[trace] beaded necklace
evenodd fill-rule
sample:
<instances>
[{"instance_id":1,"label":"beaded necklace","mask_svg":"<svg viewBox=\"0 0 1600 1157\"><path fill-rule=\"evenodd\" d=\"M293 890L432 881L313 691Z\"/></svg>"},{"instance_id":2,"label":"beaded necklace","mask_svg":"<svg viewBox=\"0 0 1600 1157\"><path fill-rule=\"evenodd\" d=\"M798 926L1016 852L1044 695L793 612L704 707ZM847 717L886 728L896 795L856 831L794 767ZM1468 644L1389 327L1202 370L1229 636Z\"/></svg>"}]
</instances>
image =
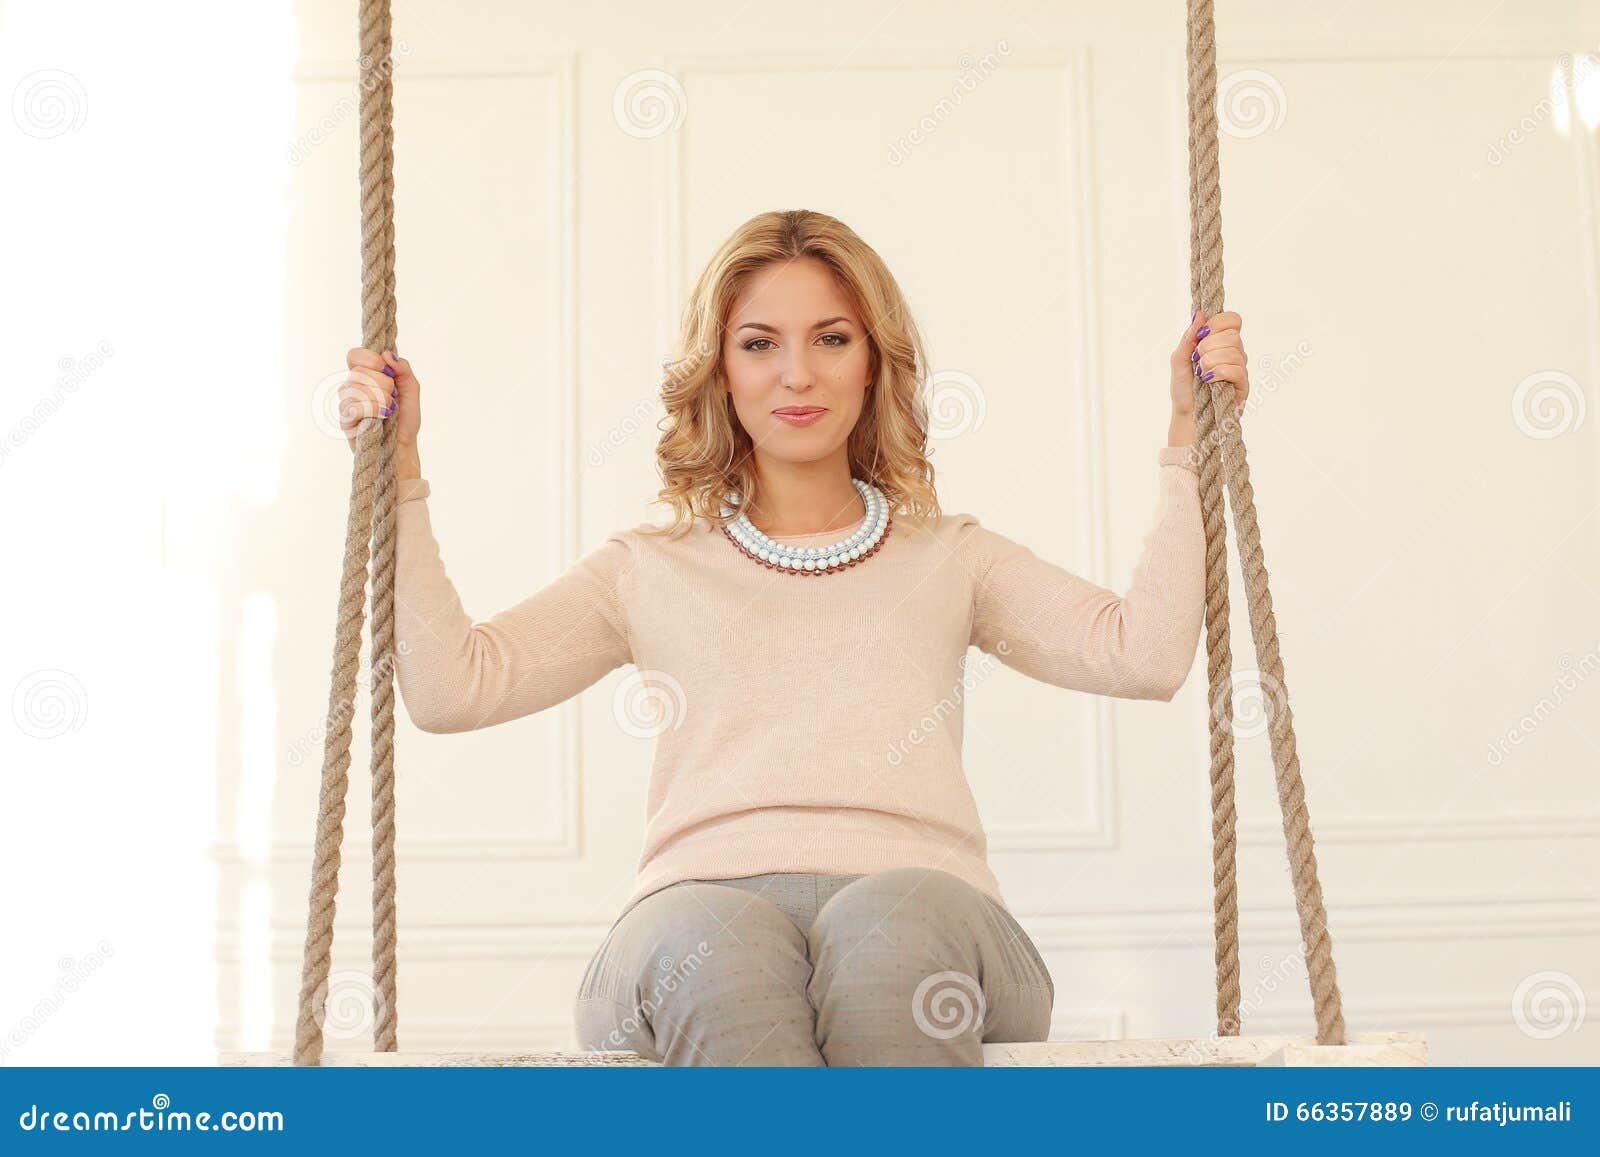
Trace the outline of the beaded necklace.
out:
<instances>
[{"instance_id":1,"label":"beaded necklace","mask_svg":"<svg viewBox=\"0 0 1600 1157\"><path fill-rule=\"evenodd\" d=\"M825 546L798 546L777 541L757 529L744 512L722 527L724 535L747 557L769 568L792 574L811 575L835 573L856 565L875 553L885 541L892 522L887 501L880 489L868 482L852 478L852 483L862 498L866 509L865 517L855 532L843 539ZM724 506L724 516L732 512L733 506Z\"/></svg>"}]
</instances>

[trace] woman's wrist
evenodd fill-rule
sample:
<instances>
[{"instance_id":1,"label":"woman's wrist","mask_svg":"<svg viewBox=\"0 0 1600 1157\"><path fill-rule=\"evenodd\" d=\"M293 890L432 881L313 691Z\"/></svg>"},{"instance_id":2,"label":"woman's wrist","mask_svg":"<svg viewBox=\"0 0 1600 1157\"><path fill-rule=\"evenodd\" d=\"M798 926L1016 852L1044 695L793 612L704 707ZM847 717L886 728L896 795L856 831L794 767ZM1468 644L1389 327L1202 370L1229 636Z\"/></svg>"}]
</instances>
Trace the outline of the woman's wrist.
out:
<instances>
[{"instance_id":1,"label":"woman's wrist","mask_svg":"<svg viewBox=\"0 0 1600 1157\"><path fill-rule=\"evenodd\" d=\"M1193 411L1181 411L1173 409L1169 422L1168 446L1193 446L1196 441L1196 432L1195 415Z\"/></svg>"},{"instance_id":2,"label":"woman's wrist","mask_svg":"<svg viewBox=\"0 0 1600 1157\"><path fill-rule=\"evenodd\" d=\"M394 468L396 481L421 479L420 457L416 443L396 446Z\"/></svg>"}]
</instances>

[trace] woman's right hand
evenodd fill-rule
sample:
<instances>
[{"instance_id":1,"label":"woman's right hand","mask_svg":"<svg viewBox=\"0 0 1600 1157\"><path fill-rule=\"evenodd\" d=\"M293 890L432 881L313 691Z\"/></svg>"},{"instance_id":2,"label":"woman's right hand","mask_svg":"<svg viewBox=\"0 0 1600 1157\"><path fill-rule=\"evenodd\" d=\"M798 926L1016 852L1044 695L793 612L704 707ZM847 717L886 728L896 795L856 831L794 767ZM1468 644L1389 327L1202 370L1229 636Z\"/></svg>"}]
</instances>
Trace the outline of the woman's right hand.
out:
<instances>
[{"instance_id":1,"label":"woman's right hand","mask_svg":"<svg viewBox=\"0 0 1600 1157\"><path fill-rule=\"evenodd\" d=\"M348 376L338 389L338 410L341 427L353 452L357 429L362 421L372 417L397 422L396 443L400 450L414 450L420 427L420 384L407 361L391 353L377 354L363 347L355 347L347 352ZM392 378L384 372L386 366L393 374Z\"/></svg>"}]
</instances>

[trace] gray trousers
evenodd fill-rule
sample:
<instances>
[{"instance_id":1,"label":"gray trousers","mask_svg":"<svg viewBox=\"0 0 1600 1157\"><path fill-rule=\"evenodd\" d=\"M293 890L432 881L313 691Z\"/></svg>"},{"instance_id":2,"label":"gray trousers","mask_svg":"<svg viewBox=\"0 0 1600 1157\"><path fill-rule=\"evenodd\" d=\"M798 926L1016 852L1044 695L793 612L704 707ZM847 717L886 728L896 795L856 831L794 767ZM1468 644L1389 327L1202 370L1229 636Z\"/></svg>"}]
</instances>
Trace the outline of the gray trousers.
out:
<instances>
[{"instance_id":1,"label":"gray trousers","mask_svg":"<svg viewBox=\"0 0 1600 1157\"><path fill-rule=\"evenodd\" d=\"M730 1066L981 1065L981 1042L1043 1041L1048 1037L1055 988L1043 960L1024 930L998 902L949 872L924 868L899 868L863 876L774 873L715 881L680 881L646 896L621 913L588 966L574 1004L580 1048L630 1050L665 1064Z\"/></svg>"}]
</instances>

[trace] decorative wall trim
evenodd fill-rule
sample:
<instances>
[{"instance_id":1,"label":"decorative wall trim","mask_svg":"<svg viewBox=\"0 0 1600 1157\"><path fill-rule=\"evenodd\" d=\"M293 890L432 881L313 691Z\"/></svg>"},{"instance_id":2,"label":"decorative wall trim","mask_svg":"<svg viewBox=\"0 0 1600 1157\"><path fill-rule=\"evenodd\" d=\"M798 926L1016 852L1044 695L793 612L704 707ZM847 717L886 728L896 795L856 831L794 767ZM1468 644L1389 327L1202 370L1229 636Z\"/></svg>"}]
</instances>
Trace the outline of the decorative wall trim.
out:
<instances>
[{"instance_id":1,"label":"decorative wall trim","mask_svg":"<svg viewBox=\"0 0 1600 1157\"><path fill-rule=\"evenodd\" d=\"M580 526L577 337L576 103L574 81L577 56L570 52L482 58L408 57L397 62L394 75L397 94L413 83L431 81L469 82L495 79L549 79L554 94L549 110L552 150L540 165L547 181L548 227L554 259L546 269L551 309L545 320L553 351L545 376L554 386L548 399L545 493L555 496L547 505L556 514L548 537L549 557L556 561L552 578L581 556ZM580 701L575 697L544 712L550 726L542 764L552 776L553 831L529 833L440 833L399 839L405 860L448 861L573 859L582 855L583 760ZM270 842L264 862L244 859L233 840L220 839L211 846L212 861L229 866L311 861L310 839L278 839ZM336 84L353 93L360 76L355 60L311 60L296 63L292 75L295 85ZM346 853L370 857L370 839L346 839Z\"/></svg>"},{"instance_id":2,"label":"decorative wall trim","mask_svg":"<svg viewBox=\"0 0 1600 1157\"><path fill-rule=\"evenodd\" d=\"M1312 834L1317 844L1428 843L1498 841L1517 839L1557 840L1600 837L1600 813L1588 812L1457 815L1429 816L1424 814L1378 813L1369 817L1335 816L1325 820L1317 818L1313 803ZM1280 819L1243 820L1238 827L1240 844L1282 846L1284 838Z\"/></svg>"},{"instance_id":3,"label":"decorative wall trim","mask_svg":"<svg viewBox=\"0 0 1600 1157\"><path fill-rule=\"evenodd\" d=\"M1329 914L1335 943L1600 936L1600 900L1585 896L1514 900L1484 897L1456 901L1340 905ZM537 959L589 959L611 926L608 921L563 924L433 925L401 924L399 953L403 961L483 963ZM1136 948L1187 949L1212 945L1212 912L1200 909L1017 915L1041 951L1119 951ZM1299 944L1298 921L1292 907L1245 907L1240 914L1241 943L1290 947ZM299 962L305 931L300 923L278 922L267 931L270 956L275 963ZM370 927L339 925L334 938L339 951L363 960L370 954ZM237 925L219 927L215 958L222 963L238 963L241 939Z\"/></svg>"}]
</instances>

